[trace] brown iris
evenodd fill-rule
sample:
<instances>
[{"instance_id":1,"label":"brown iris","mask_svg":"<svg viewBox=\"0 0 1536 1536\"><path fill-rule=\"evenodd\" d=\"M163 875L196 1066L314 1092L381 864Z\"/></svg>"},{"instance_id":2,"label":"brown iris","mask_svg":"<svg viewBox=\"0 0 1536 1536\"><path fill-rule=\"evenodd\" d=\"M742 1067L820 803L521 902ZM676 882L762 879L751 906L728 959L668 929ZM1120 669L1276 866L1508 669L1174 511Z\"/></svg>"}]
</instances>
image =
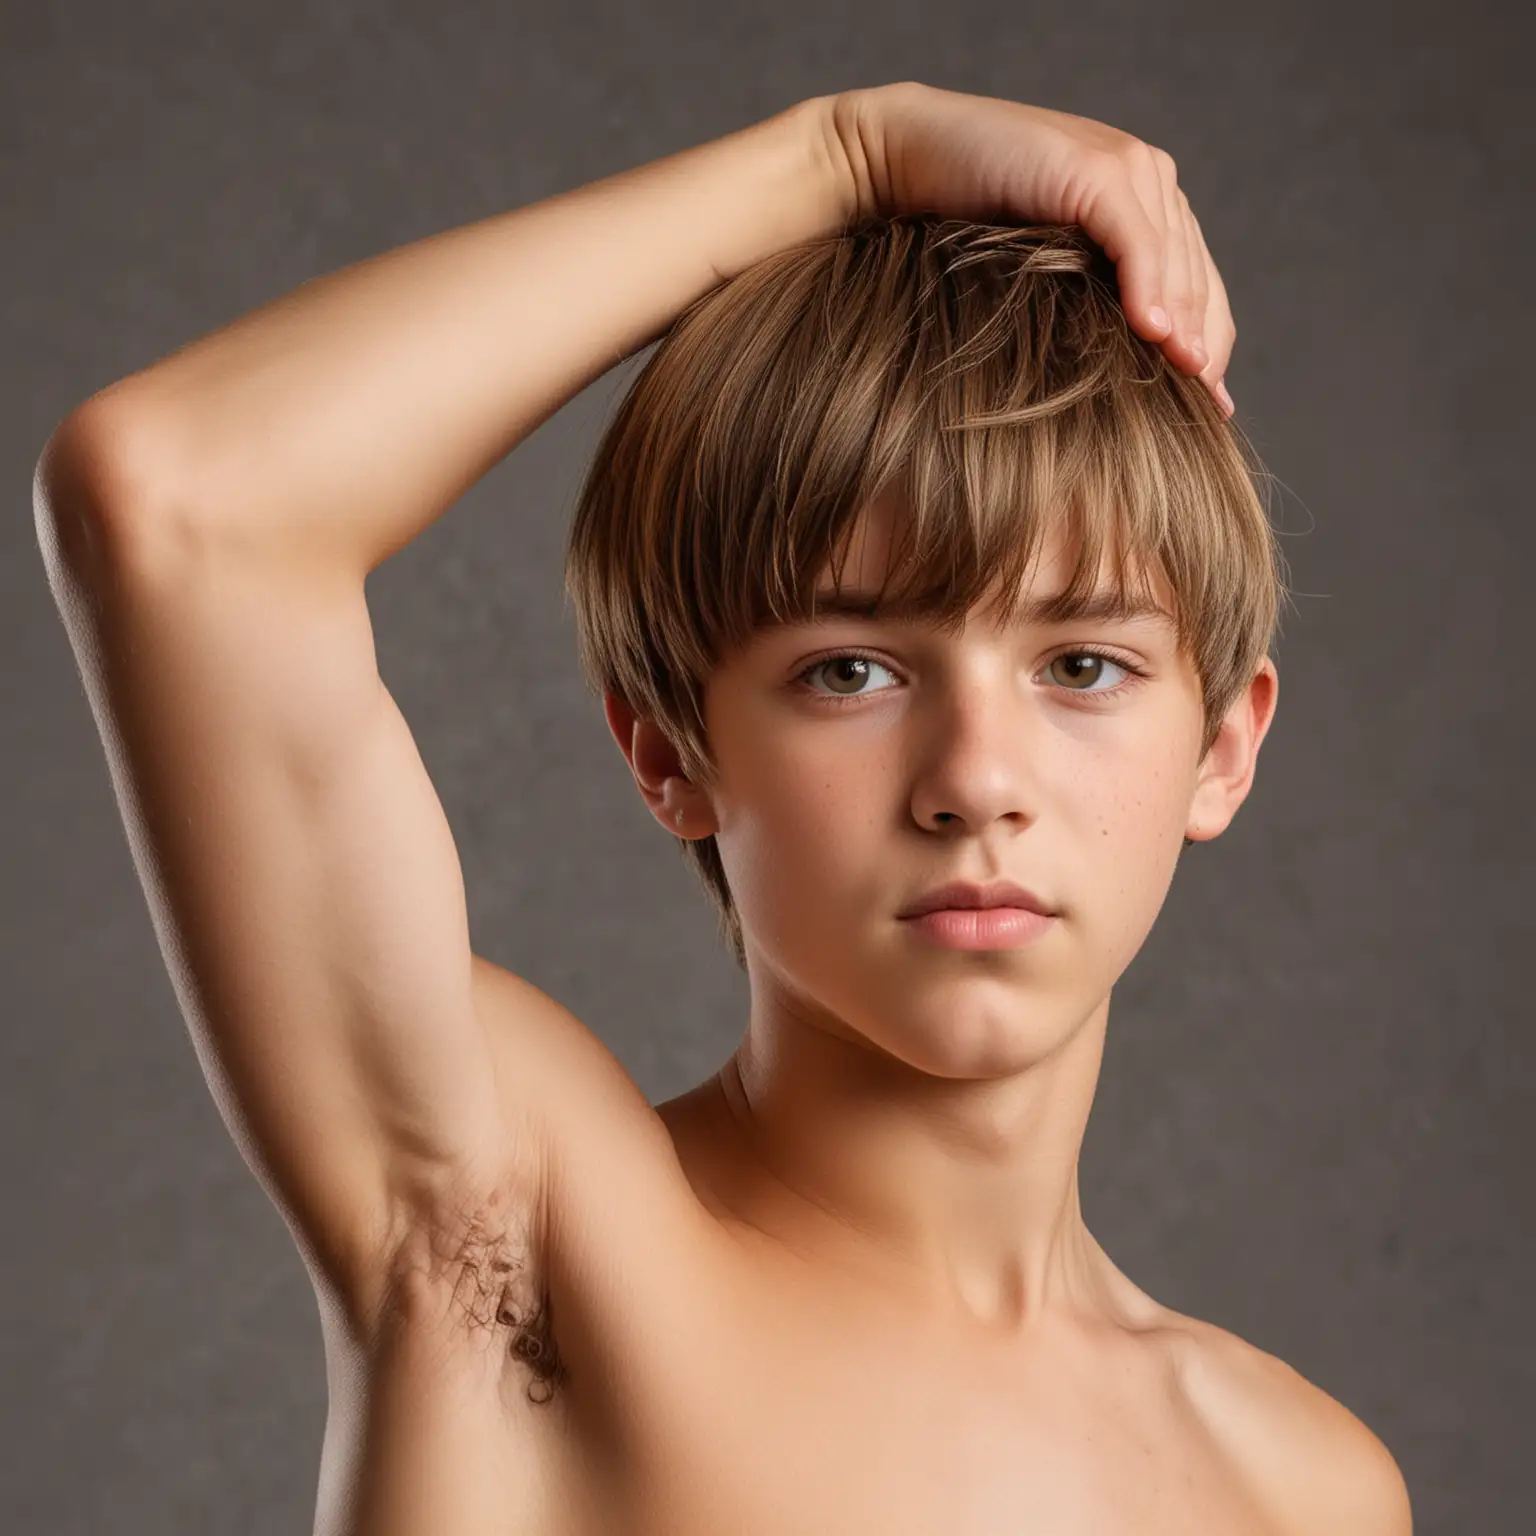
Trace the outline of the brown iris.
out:
<instances>
[{"instance_id":1,"label":"brown iris","mask_svg":"<svg viewBox=\"0 0 1536 1536\"><path fill-rule=\"evenodd\" d=\"M1090 684L1096 681L1101 674L1106 659L1093 653L1065 653L1053 659L1050 666L1054 668L1068 663L1066 674L1058 674L1058 680L1070 679L1067 686L1074 687L1085 680Z\"/></svg>"},{"instance_id":2,"label":"brown iris","mask_svg":"<svg viewBox=\"0 0 1536 1536\"><path fill-rule=\"evenodd\" d=\"M828 677L838 673L845 674L842 679L855 685L846 691L857 692L857 684L867 680L870 663L866 657L846 656L832 659L820 665L821 669ZM845 676L850 669L855 669L851 677Z\"/></svg>"}]
</instances>

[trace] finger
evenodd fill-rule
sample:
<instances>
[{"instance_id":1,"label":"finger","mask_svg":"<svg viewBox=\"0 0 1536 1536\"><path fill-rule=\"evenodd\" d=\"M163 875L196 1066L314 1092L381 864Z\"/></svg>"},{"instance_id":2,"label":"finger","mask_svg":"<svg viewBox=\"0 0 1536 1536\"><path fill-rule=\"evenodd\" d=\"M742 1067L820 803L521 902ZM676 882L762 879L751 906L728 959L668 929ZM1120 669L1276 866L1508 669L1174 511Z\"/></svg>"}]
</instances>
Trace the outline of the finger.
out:
<instances>
[{"instance_id":1,"label":"finger","mask_svg":"<svg viewBox=\"0 0 1536 1536\"><path fill-rule=\"evenodd\" d=\"M1198 221L1191 211L1190 218L1206 274L1207 292L1205 326L1210 363L1209 377L1219 385L1227 372L1236 337L1236 331L1224 282L1206 244Z\"/></svg>"},{"instance_id":2,"label":"finger","mask_svg":"<svg viewBox=\"0 0 1536 1536\"><path fill-rule=\"evenodd\" d=\"M1163 205L1154 183L1133 175L1118 157L1106 154L1095 183L1085 197L1076 220L1115 265L1122 306L1133 329L1147 340L1161 342L1171 333L1171 319L1165 295ZM1156 311L1165 311L1160 320Z\"/></svg>"},{"instance_id":3,"label":"finger","mask_svg":"<svg viewBox=\"0 0 1536 1536\"><path fill-rule=\"evenodd\" d=\"M1165 259L1173 302L1168 308L1175 325L1164 346L1165 353L1185 373L1199 373L1208 363L1203 334L1203 304L1198 303L1186 211L1187 205L1177 184L1175 162L1165 151L1155 151L1159 188L1165 210L1166 232Z\"/></svg>"},{"instance_id":4,"label":"finger","mask_svg":"<svg viewBox=\"0 0 1536 1536\"><path fill-rule=\"evenodd\" d=\"M1186 196L1181 189L1176 189L1180 212L1181 243L1188 273L1192 332L1201 342L1207 358L1200 375L1213 383L1221 374L1212 371L1213 355L1208 323L1209 278L1203 243L1199 237L1195 219Z\"/></svg>"}]
</instances>

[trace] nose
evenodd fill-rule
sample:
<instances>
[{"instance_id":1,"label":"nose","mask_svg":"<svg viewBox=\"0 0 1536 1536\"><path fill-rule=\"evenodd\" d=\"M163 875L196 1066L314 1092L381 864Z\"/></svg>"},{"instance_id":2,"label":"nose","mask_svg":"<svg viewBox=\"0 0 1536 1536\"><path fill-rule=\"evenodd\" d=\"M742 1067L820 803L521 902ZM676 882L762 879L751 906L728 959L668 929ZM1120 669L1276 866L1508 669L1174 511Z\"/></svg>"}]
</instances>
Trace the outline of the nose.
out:
<instances>
[{"instance_id":1,"label":"nose","mask_svg":"<svg viewBox=\"0 0 1536 1536\"><path fill-rule=\"evenodd\" d=\"M1028 707L1021 696L1022 682L989 669L986 675L955 682L927 713L918 712L917 768L912 787L912 813L917 824L925 829L978 832L1002 818L1028 825L1039 815L1035 767L1039 748L1038 733L1030 728Z\"/></svg>"}]
</instances>

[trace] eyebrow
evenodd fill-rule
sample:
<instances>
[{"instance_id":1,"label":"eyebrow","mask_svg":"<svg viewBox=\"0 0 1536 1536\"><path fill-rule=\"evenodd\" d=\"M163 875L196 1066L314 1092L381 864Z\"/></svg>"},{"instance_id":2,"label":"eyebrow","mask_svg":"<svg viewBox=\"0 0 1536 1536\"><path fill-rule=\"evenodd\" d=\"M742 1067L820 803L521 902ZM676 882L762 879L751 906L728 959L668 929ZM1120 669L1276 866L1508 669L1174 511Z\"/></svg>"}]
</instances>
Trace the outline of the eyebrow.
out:
<instances>
[{"instance_id":1,"label":"eyebrow","mask_svg":"<svg viewBox=\"0 0 1536 1536\"><path fill-rule=\"evenodd\" d=\"M1171 630L1175 627L1172 615L1160 605L1139 600L1115 589L1099 589L1069 603L1064 602L1063 594L1031 599L1016 610L1015 624L1019 626L1056 623L1149 621ZM879 594L871 589L853 588L814 593L815 621L825 618L844 617L875 618L880 604ZM899 616L900 607L892 607L892 617Z\"/></svg>"}]
</instances>

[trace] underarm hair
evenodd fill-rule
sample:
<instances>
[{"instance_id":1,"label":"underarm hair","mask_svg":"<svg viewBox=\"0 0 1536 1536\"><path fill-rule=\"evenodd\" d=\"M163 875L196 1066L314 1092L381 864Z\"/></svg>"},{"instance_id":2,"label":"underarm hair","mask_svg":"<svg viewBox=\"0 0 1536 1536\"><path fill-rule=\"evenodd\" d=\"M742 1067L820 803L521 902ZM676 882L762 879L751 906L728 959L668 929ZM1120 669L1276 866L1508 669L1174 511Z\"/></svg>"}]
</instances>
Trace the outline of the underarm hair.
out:
<instances>
[{"instance_id":1,"label":"underarm hair","mask_svg":"<svg viewBox=\"0 0 1536 1536\"><path fill-rule=\"evenodd\" d=\"M434 1313L445 1313L448 1324L483 1338L503 1338L508 1351L529 1372L528 1400L546 1404L569 1378L555 1341L548 1285L535 1263L530 1216L516 1209L502 1196L439 1212L404 1243L395 1283L440 1299L429 1308Z\"/></svg>"}]
</instances>

